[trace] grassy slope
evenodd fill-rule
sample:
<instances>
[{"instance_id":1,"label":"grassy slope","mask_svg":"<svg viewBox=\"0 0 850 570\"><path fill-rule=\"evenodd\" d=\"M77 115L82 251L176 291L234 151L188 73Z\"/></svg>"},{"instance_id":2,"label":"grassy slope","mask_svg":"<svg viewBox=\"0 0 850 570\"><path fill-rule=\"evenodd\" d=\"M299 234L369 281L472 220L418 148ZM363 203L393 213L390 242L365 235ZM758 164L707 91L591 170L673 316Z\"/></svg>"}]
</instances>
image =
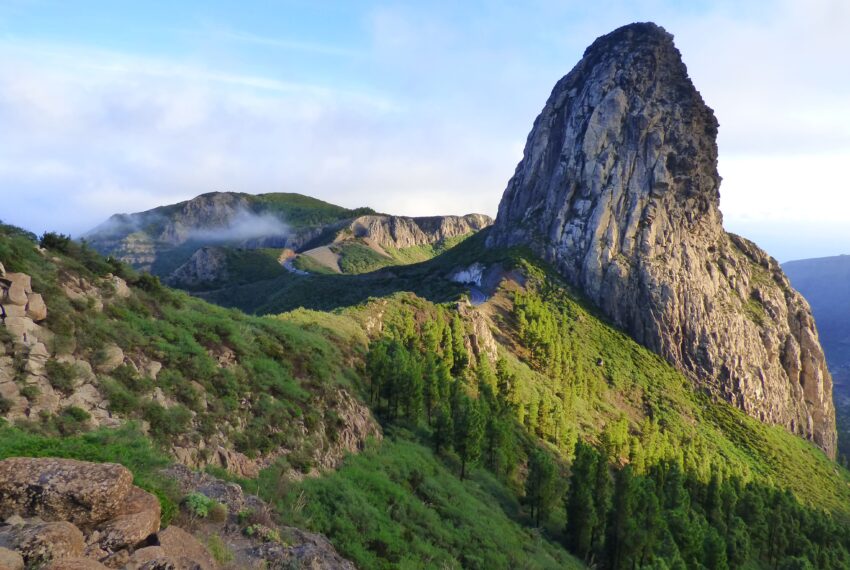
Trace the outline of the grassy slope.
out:
<instances>
[{"instance_id":1,"label":"grassy slope","mask_svg":"<svg viewBox=\"0 0 850 570\"><path fill-rule=\"evenodd\" d=\"M318 479L311 479L277 496L267 490L275 488L276 473L272 468L260 478L267 497L283 512L290 513L296 523L312 528L332 537L336 546L361 568L573 568L583 568L582 564L568 554L558 545L516 522L520 518L520 507L515 495L484 470L477 471L473 478L462 482L430 449L412 441L409 434L388 437L382 445L350 458L339 471Z\"/></svg>"},{"instance_id":2,"label":"grassy slope","mask_svg":"<svg viewBox=\"0 0 850 570\"><path fill-rule=\"evenodd\" d=\"M334 423L331 415L337 389L356 391L360 378L348 363L365 349L365 335L334 343L335 336L306 325L278 319L250 317L238 311L217 307L161 285L154 279L129 272L126 268L108 263L88 250L70 255L51 250L47 259L25 237L12 237L0 229L0 260L8 271L23 271L33 276L33 290L42 293L48 306L48 318L43 325L55 334L48 348L52 353L70 353L95 365L105 345L115 342L128 357L152 359L163 364L156 381L144 378L127 365L97 376L97 388L109 397L110 409L120 417L149 420L152 436L165 444L191 445L198 438L221 441L251 456L266 453L283 444L292 449L310 449L323 444L301 434L303 424ZM93 310L93 303L69 300L60 287L61 281L81 278L100 289L105 299L103 311ZM115 298L103 275L123 272L133 291L128 299ZM151 401L154 388L159 388L177 403L166 411ZM53 434L54 417L29 421L31 428ZM219 358L232 360L232 365L220 366ZM11 345L2 342L0 351L7 352Z\"/></svg>"}]
</instances>

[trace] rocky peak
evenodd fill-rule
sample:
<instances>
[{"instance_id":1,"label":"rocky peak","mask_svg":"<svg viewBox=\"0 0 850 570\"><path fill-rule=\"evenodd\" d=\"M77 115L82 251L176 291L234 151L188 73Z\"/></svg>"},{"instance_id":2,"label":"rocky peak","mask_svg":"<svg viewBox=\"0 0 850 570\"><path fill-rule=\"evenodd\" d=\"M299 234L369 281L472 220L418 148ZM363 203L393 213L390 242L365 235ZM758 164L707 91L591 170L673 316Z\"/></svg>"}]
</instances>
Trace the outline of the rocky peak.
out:
<instances>
[{"instance_id":1,"label":"rocky peak","mask_svg":"<svg viewBox=\"0 0 850 570\"><path fill-rule=\"evenodd\" d=\"M492 246L527 245L557 268L566 280L587 294L611 319L638 340L693 377L698 383L763 421L783 425L834 455L836 438L831 382L808 305L790 285L776 262L752 243L724 232L719 204L720 178L717 171L717 119L693 85L671 35L652 22L627 25L595 41L572 71L558 82L529 134L523 157L505 191L488 243Z\"/></svg>"}]
</instances>

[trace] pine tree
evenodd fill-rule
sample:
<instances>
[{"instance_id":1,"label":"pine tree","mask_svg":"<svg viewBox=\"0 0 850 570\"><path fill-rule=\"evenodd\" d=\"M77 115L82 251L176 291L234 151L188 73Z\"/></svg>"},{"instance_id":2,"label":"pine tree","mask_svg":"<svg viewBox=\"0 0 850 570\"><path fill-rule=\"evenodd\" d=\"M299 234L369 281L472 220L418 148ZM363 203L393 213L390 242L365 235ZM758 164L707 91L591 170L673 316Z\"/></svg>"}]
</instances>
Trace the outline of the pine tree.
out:
<instances>
[{"instance_id":1,"label":"pine tree","mask_svg":"<svg viewBox=\"0 0 850 570\"><path fill-rule=\"evenodd\" d=\"M452 332L452 328L446 325L443 329L440 347L440 352L442 356L442 360L446 363L450 371L454 370L455 363L454 362L454 342Z\"/></svg>"},{"instance_id":2,"label":"pine tree","mask_svg":"<svg viewBox=\"0 0 850 570\"><path fill-rule=\"evenodd\" d=\"M631 468L627 466L617 472L615 479L615 488L606 543L606 557L610 568L614 570L623 570L630 569L635 566L635 556L638 546L636 542L638 535L635 513L636 488Z\"/></svg>"},{"instance_id":3,"label":"pine tree","mask_svg":"<svg viewBox=\"0 0 850 570\"><path fill-rule=\"evenodd\" d=\"M547 519L552 506L557 502L558 491L557 480L557 467L551 456L542 449L534 448L529 456L528 471L525 486L525 502L530 506L531 514L537 526Z\"/></svg>"},{"instance_id":4,"label":"pine tree","mask_svg":"<svg viewBox=\"0 0 850 570\"><path fill-rule=\"evenodd\" d=\"M437 453L441 453L451 448L454 440L454 424L451 409L447 403L443 402L438 407L435 414L435 423L433 433L433 438L434 448Z\"/></svg>"},{"instance_id":5,"label":"pine tree","mask_svg":"<svg viewBox=\"0 0 850 570\"><path fill-rule=\"evenodd\" d=\"M454 447L461 460L461 471L460 476L461 480L465 479L467 467L476 464L480 457L484 433L484 421L476 402L465 395L461 395L459 404L456 408L454 421L455 435Z\"/></svg>"},{"instance_id":6,"label":"pine tree","mask_svg":"<svg viewBox=\"0 0 850 570\"><path fill-rule=\"evenodd\" d=\"M463 323L459 315L454 315L451 326L452 349L453 359L452 373L457 376L465 370L469 363L469 355L465 345L465 339L466 337Z\"/></svg>"},{"instance_id":7,"label":"pine tree","mask_svg":"<svg viewBox=\"0 0 850 570\"><path fill-rule=\"evenodd\" d=\"M590 446L580 441L576 444L575 457L571 466L571 472L569 488L565 502L567 523L566 530L567 544L569 549L578 556L586 560L590 560L594 536L600 526L600 516L604 517L606 512L598 513L597 508L597 503L594 496L598 467L597 453Z\"/></svg>"}]
</instances>

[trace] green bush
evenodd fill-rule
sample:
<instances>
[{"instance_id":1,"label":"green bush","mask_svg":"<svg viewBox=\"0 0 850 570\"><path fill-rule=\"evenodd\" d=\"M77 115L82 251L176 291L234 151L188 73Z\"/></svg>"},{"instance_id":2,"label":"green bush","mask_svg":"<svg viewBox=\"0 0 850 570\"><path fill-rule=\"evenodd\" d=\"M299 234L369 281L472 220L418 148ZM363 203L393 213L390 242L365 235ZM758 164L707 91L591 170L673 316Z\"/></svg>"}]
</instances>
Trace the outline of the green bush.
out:
<instances>
[{"instance_id":1,"label":"green bush","mask_svg":"<svg viewBox=\"0 0 850 570\"><path fill-rule=\"evenodd\" d=\"M88 423L91 418L90 414L81 408L74 406L70 406L63 409L59 414L54 417L54 421L56 429L59 433L66 436L80 433L88 429Z\"/></svg>"},{"instance_id":2,"label":"green bush","mask_svg":"<svg viewBox=\"0 0 850 570\"><path fill-rule=\"evenodd\" d=\"M76 368L73 364L60 362L52 359L47 361L45 367L49 384L56 390L61 392L66 395L73 393L76 384L77 372Z\"/></svg>"},{"instance_id":3,"label":"green bush","mask_svg":"<svg viewBox=\"0 0 850 570\"><path fill-rule=\"evenodd\" d=\"M149 422L151 435L157 439L163 440L167 438L185 433L191 419L191 413L186 408L179 404L166 408L155 402L149 402L144 405L143 418Z\"/></svg>"},{"instance_id":4,"label":"green bush","mask_svg":"<svg viewBox=\"0 0 850 570\"><path fill-rule=\"evenodd\" d=\"M40 394L40 390L37 385L32 384L28 384L20 388L20 394L25 398L31 403L35 402Z\"/></svg>"},{"instance_id":5,"label":"green bush","mask_svg":"<svg viewBox=\"0 0 850 570\"><path fill-rule=\"evenodd\" d=\"M198 492L193 492L185 497L183 501L184 506L189 513L200 518L209 518L221 522L226 518L227 510L225 506L220 504L203 494Z\"/></svg>"},{"instance_id":6,"label":"green bush","mask_svg":"<svg viewBox=\"0 0 850 570\"><path fill-rule=\"evenodd\" d=\"M131 415L140 410L140 404L138 396L119 383L111 379L105 379L100 384L109 402L109 410L114 413L122 415Z\"/></svg>"},{"instance_id":7,"label":"green bush","mask_svg":"<svg viewBox=\"0 0 850 570\"><path fill-rule=\"evenodd\" d=\"M210 553L219 564L224 565L231 563L234 559L234 555L233 553L224 542L219 535L213 534L208 537L206 544Z\"/></svg>"}]
</instances>

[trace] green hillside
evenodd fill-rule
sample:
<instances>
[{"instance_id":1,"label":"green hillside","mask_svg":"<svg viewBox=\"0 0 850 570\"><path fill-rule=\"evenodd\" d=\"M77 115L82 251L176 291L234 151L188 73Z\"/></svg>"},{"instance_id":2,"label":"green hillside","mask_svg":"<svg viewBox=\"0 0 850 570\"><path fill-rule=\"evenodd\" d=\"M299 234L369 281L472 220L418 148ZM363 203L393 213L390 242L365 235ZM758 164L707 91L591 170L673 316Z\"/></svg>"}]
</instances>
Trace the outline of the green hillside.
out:
<instances>
[{"instance_id":1,"label":"green hillside","mask_svg":"<svg viewBox=\"0 0 850 570\"><path fill-rule=\"evenodd\" d=\"M430 261L361 275L287 275L221 290L207 297L273 316L251 316L188 296L60 236L44 235L41 254L31 236L5 225L0 234L0 260L8 271L27 272L49 308L43 327L51 331L47 375L52 391L75 392L83 381L102 393L112 414L131 424L111 438L87 410L64 408L12 420L16 427L0 429L0 454L47 454L126 461L168 506L168 487L153 470L163 456L189 453L194 461L221 471L207 454L212 442L243 457L258 469L230 476L276 505L280 521L326 534L344 556L364 568L558 568L587 566L601 568L844 568L850 566L850 475L815 447L777 427L767 426L695 389L691 381L611 325L545 266L522 251L485 251L480 234ZM464 289L445 280L447 274L474 261L501 269L501 283L478 308L461 301ZM25 367L26 356L4 328L2 366L13 366L16 395L1 403L7 417L24 396L32 407L47 396L26 388L40 381ZM125 362L107 371L103 366L113 344L122 349ZM151 359L162 365L153 379L143 371ZM93 379L66 362L90 363ZM120 295L115 276L129 283L129 294ZM71 284L86 294L68 297Z\"/></svg>"}]
</instances>

